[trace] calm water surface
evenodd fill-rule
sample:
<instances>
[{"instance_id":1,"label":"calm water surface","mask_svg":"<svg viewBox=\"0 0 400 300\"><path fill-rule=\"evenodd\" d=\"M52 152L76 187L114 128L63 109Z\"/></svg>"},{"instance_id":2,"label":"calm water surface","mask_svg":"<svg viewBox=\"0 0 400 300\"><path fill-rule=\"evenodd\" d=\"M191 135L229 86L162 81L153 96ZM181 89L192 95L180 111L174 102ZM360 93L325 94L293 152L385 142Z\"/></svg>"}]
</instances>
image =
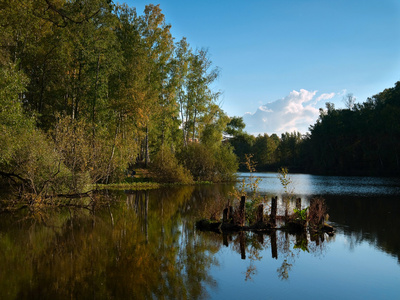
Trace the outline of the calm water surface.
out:
<instances>
[{"instance_id":1,"label":"calm water surface","mask_svg":"<svg viewBox=\"0 0 400 300\"><path fill-rule=\"evenodd\" d=\"M274 235L261 235L246 233L227 236L197 231L194 225L196 220L211 213L215 199L225 199L234 186L230 185L197 186L165 189L155 191L115 192L103 196L112 199L110 206L89 210L75 209L39 210L32 214L22 212L0 215L0 299L240 299L399 299L400 291L400 184L398 179L350 177L330 177L292 174L294 193L300 196L305 204L314 196L323 196L329 208L330 222L338 229L334 237L302 235L295 236L279 231ZM268 197L282 194L282 188L275 173L258 173L262 180L259 190ZM249 174L239 174L248 180Z\"/></svg>"}]
</instances>

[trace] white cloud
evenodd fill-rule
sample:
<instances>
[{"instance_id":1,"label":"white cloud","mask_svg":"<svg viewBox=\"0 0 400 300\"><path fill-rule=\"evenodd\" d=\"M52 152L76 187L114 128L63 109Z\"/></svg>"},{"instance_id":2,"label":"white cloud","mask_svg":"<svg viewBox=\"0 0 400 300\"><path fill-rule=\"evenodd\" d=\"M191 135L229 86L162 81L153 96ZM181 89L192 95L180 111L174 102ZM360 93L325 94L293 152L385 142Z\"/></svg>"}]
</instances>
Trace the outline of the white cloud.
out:
<instances>
[{"instance_id":1,"label":"white cloud","mask_svg":"<svg viewBox=\"0 0 400 300\"><path fill-rule=\"evenodd\" d=\"M334 93L323 93L325 94L321 94L316 100L318 103L321 100L328 100L333 98L336 94Z\"/></svg>"},{"instance_id":2,"label":"white cloud","mask_svg":"<svg viewBox=\"0 0 400 300\"><path fill-rule=\"evenodd\" d=\"M259 110L266 112L272 112L274 111L270 109L266 106L261 106L260 105Z\"/></svg>"},{"instance_id":3,"label":"white cloud","mask_svg":"<svg viewBox=\"0 0 400 300\"><path fill-rule=\"evenodd\" d=\"M246 124L246 131L251 134L261 134L265 133L270 134L275 133L279 135L285 132L289 132L298 131L304 134L308 131L309 126L315 123L319 115L319 108L315 106L319 100L328 100L334 97L336 93L328 93L322 94L315 99L317 91L308 91L304 89L300 89L300 91L293 91L285 97L266 104L259 107L255 113L251 114L246 113L243 117Z\"/></svg>"}]
</instances>

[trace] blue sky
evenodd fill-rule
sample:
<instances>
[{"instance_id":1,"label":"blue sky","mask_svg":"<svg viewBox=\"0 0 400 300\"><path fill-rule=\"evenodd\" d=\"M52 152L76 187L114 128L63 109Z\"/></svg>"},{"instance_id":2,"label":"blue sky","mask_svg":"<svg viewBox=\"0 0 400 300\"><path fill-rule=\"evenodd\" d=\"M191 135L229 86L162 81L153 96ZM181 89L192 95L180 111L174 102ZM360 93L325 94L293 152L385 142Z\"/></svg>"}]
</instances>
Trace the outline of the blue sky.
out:
<instances>
[{"instance_id":1,"label":"blue sky","mask_svg":"<svg viewBox=\"0 0 400 300\"><path fill-rule=\"evenodd\" d=\"M146 4L159 4L166 17L166 22L172 25L172 33L177 41L186 36L192 48L208 48L213 65L220 67L221 75L214 88L223 92L220 100L226 113L231 116L243 116L247 124L246 131L257 134L265 132L269 134L295 130L305 133L318 117L318 109L325 106L326 101L334 102L337 108L344 107L342 99L346 93L351 93L361 102L385 89L393 86L400 78L400 0L309 0L239 1L211 0L193 1L173 0L141 1L125 1L129 6L137 8L138 15L142 13Z\"/></svg>"}]
</instances>

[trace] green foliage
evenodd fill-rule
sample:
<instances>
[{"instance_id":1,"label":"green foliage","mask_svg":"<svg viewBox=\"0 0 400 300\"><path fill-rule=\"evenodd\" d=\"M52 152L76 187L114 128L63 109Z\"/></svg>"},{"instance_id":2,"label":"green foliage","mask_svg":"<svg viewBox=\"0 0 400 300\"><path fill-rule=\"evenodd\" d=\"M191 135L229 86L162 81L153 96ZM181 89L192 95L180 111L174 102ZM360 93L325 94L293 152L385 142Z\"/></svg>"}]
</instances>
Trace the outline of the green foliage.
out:
<instances>
[{"instance_id":1,"label":"green foliage","mask_svg":"<svg viewBox=\"0 0 400 300\"><path fill-rule=\"evenodd\" d=\"M216 170L218 178L218 181L226 182L230 181L234 181L236 178L236 174L238 167L238 160L236 156L233 152L232 147L228 144L223 143L220 147L216 149L215 153L216 163Z\"/></svg>"},{"instance_id":2,"label":"green foliage","mask_svg":"<svg viewBox=\"0 0 400 300\"><path fill-rule=\"evenodd\" d=\"M245 124L242 117L234 117L230 118L229 122L227 125L225 132L226 134L234 136L237 136L242 133L245 127Z\"/></svg>"},{"instance_id":3,"label":"green foliage","mask_svg":"<svg viewBox=\"0 0 400 300\"><path fill-rule=\"evenodd\" d=\"M288 165L292 167L298 167L300 164L300 152L302 141L302 137L300 132L296 132L282 134L278 148L278 152L280 163L284 165Z\"/></svg>"},{"instance_id":4,"label":"green foliage","mask_svg":"<svg viewBox=\"0 0 400 300\"><path fill-rule=\"evenodd\" d=\"M93 187L97 189L101 189L122 190L141 190L141 191L160 188L160 184L159 183L151 182L125 182L121 183L103 184L98 184L94 186Z\"/></svg>"},{"instance_id":5,"label":"green foliage","mask_svg":"<svg viewBox=\"0 0 400 300\"><path fill-rule=\"evenodd\" d=\"M235 188L231 194L236 200L240 200L242 196L245 196L247 200L245 210L246 208L246 217L249 224L253 223L255 219L255 215L258 205L262 203L264 199L264 197L260 195L259 190L259 184L262 179L252 174L256 171L256 163L252 159L253 155L246 155L245 158L246 159L243 163L250 174L249 178L243 178L239 185L239 188ZM246 191L249 190L249 192Z\"/></svg>"},{"instance_id":6,"label":"green foliage","mask_svg":"<svg viewBox=\"0 0 400 300\"><path fill-rule=\"evenodd\" d=\"M288 174L288 169L284 167L281 167L278 171L278 179L279 179L284 190L284 194L282 195L282 199L284 203L285 207L285 218L288 219L289 215L289 205L290 201L294 199L294 188L292 185L292 180Z\"/></svg>"},{"instance_id":7,"label":"green foliage","mask_svg":"<svg viewBox=\"0 0 400 300\"><path fill-rule=\"evenodd\" d=\"M255 141L255 137L246 133L242 133L229 139L229 143L233 146L234 152L237 156L239 161L242 162L246 161L246 155L249 155L253 153L253 149L252 148ZM246 171L245 165L241 164L240 167L241 171Z\"/></svg>"},{"instance_id":8,"label":"green foliage","mask_svg":"<svg viewBox=\"0 0 400 300\"><path fill-rule=\"evenodd\" d=\"M112 134L104 128L97 128L96 134L98 138L94 139L91 125L84 120L75 120L68 116L58 118L58 122L51 133L57 150L63 157L63 161L66 165L78 179L84 174L89 174L92 182L109 182L110 178L117 181L123 178L124 172L134 157L135 151L127 151L126 142L131 141L130 145L134 145L133 141L125 137L119 132L119 123L114 128L115 132L113 136ZM114 125L110 122L110 126Z\"/></svg>"},{"instance_id":9,"label":"green foliage","mask_svg":"<svg viewBox=\"0 0 400 300\"><path fill-rule=\"evenodd\" d=\"M278 142L271 136L271 137L266 134L262 135L258 135L255 140L252 150L254 154L254 158L258 163L258 165L262 168L268 165L276 164L278 154L277 153L278 151L279 139L276 135Z\"/></svg>"},{"instance_id":10,"label":"green foliage","mask_svg":"<svg viewBox=\"0 0 400 300\"><path fill-rule=\"evenodd\" d=\"M233 137L229 138L229 142L234 148L234 152L238 157L240 161L246 161L246 155L253 154L253 158L257 163L258 170L267 170L279 162L280 152L279 154L280 149L279 146L281 141L277 135L273 133L270 137L266 134L255 137L244 132L241 130L237 131ZM244 165L240 167L242 171L247 171Z\"/></svg>"},{"instance_id":11,"label":"green foliage","mask_svg":"<svg viewBox=\"0 0 400 300\"><path fill-rule=\"evenodd\" d=\"M154 159L151 168L156 180L160 182L171 183L178 182L188 184L193 182L193 178L188 170L178 163L177 159L170 149L171 148L166 147L162 147L157 154Z\"/></svg>"},{"instance_id":12,"label":"green foliage","mask_svg":"<svg viewBox=\"0 0 400 300\"><path fill-rule=\"evenodd\" d=\"M307 236L304 237L306 238L301 239L298 241L296 243L293 248L295 249L299 249L303 251L304 252L308 252L308 253L310 252L308 248L308 243Z\"/></svg>"},{"instance_id":13,"label":"green foliage","mask_svg":"<svg viewBox=\"0 0 400 300\"><path fill-rule=\"evenodd\" d=\"M369 98L363 103L355 103L355 99L350 93L346 96L345 100L346 109L338 109L331 103L326 103L326 109L320 109L320 115L315 124L310 127L310 134L302 135L298 132L285 133L279 138L275 135L260 135L256 138L244 132L237 132L229 141L234 148L235 153L242 162L246 154L254 154L254 158L258 163L258 170L274 170L283 165L297 171L327 174L354 175L371 175L398 176L400 172L400 123L398 119L400 112L400 82L397 82L394 87L386 89L380 93Z\"/></svg>"},{"instance_id":14,"label":"green foliage","mask_svg":"<svg viewBox=\"0 0 400 300\"><path fill-rule=\"evenodd\" d=\"M283 185L285 195L292 198L294 190L292 186L292 180L289 175L288 169L285 167L281 167L278 171L278 179L280 180L282 187Z\"/></svg>"},{"instance_id":15,"label":"green foliage","mask_svg":"<svg viewBox=\"0 0 400 300\"><path fill-rule=\"evenodd\" d=\"M295 219L301 221L306 221L307 219L308 213L307 215L308 208L307 206L307 208L299 210L295 208L294 208L293 212L294 210Z\"/></svg>"},{"instance_id":16,"label":"green foliage","mask_svg":"<svg viewBox=\"0 0 400 300\"><path fill-rule=\"evenodd\" d=\"M133 8L106 0L72 1L17 1L6 1L0 12L0 39L3 45L0 49L0 165L3 179L12 185L23 186L31 192L46 196L50 194L85 191L87 184L120 182L124 179L126 169L136 163L148 165L154 159L153 167L160 181L192 183L192 178L203 181L232 181L237 168L237 161L231 147L222 143L224 130L229 119L216 102L219 94L211 89L211 85L218 76L218 69L213 66L206 49L193 51L185 39L174 45L169 25L159 5L147 5L140 16ZM177 161L174 152L182 152Z\"/></svg>"},{"instance_id":17,"label":"green foliage","mask_svg":"<svg viewBox=\"0 0 400 300\"><path fill-rule=\"evenodd\" d=\"M327 102L325 110L320 110L320 116L316 123L310 127L311 134L305 142L305 164L310 171L321 173L358 175L356 174L379 175L400 175L400 124L397 119L400 114L400 82L397 82L393 88L386 89L380 93L369 98L363 104L355 103L353 97L347 98L348 109L337 109L331 104Z\"/></svg>"},{"instance_id":18,"label":"green foliage","mask_svg":"<svg viewBox=\"0 0 400 300\"><path fill-rule=\"evenodd\" d=\"M237 161L236 157L233 153L231 147L228 145L222 145L218 148L211 148L206 145L198 143L191 143L183 149L179 155L180 159L196 181L210 181L217 182L230 181L234 179L237 168Z\"/></svg>"},{"instance_id":19,"label":"green foliage","mask_svg":"<svg viewBox=\"0 0 400 300\"><path fill-rule=\"evenodd\" d=\"M3 173L3 179L9 180L13 184L17 184L22 189L36 194L61 193L68 191L71 186L71 174L62 161L59 155L54 150L52 142L39 130L34 127L34 119L26 115L23 110L21 102L18 95L23 92L27 82L25 76L14 67L11 63L0 69L0 169Z\"/></svg>"},{"instance_id":20,"label":"green foliage","mask_svg":"<svg viewBox=\"0 0 400 300\"><path fill-rule=\"evenodd\" d=\"M22 72L16 70L16 66L10 63L0 67L0 164L9 164L18 146L20 135L33 130L33 119L24 114L21 102L18 95L25 91L25 87L27 80Z\"/></svg>"}]
</instances>

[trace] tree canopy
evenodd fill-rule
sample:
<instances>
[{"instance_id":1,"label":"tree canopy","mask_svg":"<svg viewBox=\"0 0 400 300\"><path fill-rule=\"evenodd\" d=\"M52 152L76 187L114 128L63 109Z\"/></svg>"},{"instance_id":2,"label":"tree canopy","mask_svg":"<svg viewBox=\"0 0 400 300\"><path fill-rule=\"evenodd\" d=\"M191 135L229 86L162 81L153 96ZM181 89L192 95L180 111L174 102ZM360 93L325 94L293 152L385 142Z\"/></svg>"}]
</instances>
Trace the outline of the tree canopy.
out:
<instances>
[{"instance_id":1,"label":"tree canopy","mask_svg":"<svg viewBox=\"0 0 400 300\"><path fill-rule=\"evenodd\" d=\"M258 164L257 169L275 171L281 166L285 166L293 171L308 172L322 174L400 176L400 82L397 82L393 88L389 88L369 98L363 103L356 103L353 94L348 94L344 99L346 109L336 109L333 103L326 103L325 109L320 109L320 116L314 125L310 126L310 133L302 136L299 132L285 133L279 137L274 134L270 136L266 134L254 137L241 130L233 130L228 127L229 133L233 136L229 141L240 161L244 161L245 154L253 154L253 158ZM238 121L234 118L232 124Z\"/></svg>"},{"instance_id":2,"label":"tree canopy","mask_svg":"<svg viewBox=\"0 0 400 300\"><path fill-rule=\"evenodd\" d=\"M86 183L95 182L106 183L123 179L128 168L138 164L149 166L153 160L161 167L165 157L171 169L182 169L180 173L188 175L180 179L185 182L194 178L219 181L228 178L236 171L237 163L231 148L222 144L222 136L229 119L217 104L219 92L213 91L211 85L219 75L218 68L213 66L206 49L192 49L185 38L176 43L159 5L147 5L142 14L138 14L135 8L105 0L70 1L64 0L7 0L2 2L0 12L0 106L1 143L0 164L3 181L24 182L25 187L36 192L39 184L44 194L66 192L69 188L52 185L61 174L69 178L70 186L77 191ZM212 175L206 177L186 172L190 162L200 158L193 157L197 152L188 150L189 146L194 149L193 143L207 144L204 150L211 160L209 168ZM20 153L28 153L30 139L36 139L43 156L53 153L47 162L48 176L43 171L44 165L35 165L40 159L26 158ZM30 173L43 176L36 183ZM226 176L215 176L223 170L230 173Z\"/></svg>"}]
</instances>

